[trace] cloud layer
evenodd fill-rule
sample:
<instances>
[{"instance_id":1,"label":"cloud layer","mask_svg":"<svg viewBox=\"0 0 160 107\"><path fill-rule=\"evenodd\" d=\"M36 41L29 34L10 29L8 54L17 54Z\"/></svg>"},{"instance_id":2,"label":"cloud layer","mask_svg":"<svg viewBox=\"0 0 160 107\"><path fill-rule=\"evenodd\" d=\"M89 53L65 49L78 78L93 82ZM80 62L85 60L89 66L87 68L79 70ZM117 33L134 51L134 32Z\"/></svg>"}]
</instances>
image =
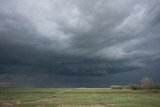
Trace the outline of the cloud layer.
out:
<instances>
[{"instance_id":1,"label":"cloud layer","mask_svg":"<svg viewBox=\"0 0 160 107\"><path fill-rule=\"evenodd\" d=\"M11 75L15 73L19 74L28 73L44 73L53 75L66 76L102 76L116 73L132 71L133 72L148 67L152 67L156 64L160 64L160 53L159 49L160 43L160 1L158 0L118 0L78 0L1 0L0 3L0 75Z\"/></svg>"}]
</instances>

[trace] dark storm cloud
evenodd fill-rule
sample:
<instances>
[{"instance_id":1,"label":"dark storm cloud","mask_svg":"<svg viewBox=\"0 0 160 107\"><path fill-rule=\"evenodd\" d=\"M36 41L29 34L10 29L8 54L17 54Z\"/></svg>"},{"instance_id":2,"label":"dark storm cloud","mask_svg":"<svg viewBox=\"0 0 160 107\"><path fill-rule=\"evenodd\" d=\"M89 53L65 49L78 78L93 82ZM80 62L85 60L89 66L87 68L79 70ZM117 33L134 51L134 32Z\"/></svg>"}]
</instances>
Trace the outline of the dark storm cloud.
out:
<instances>
[{"instance_id":1,"label":"dark storm cloud","mask_svg":"<svg viewBox=\"0 0 160 107\"><path fill-rule=\"evenodd\" d=\"M84 76L102 76L122 72L132 71L133 72L144 68L153 66L160 63L159 49L160 43L160 4L159 0L107 0L55 0L1 0L0 3L0 71L1 77L12 75L16 73L20 75L27 73L51 74L53 76L58 75L62 77L67 76L79 77ZM5 83L3 78L1 84Z\"/></svg>"}]
</instances>

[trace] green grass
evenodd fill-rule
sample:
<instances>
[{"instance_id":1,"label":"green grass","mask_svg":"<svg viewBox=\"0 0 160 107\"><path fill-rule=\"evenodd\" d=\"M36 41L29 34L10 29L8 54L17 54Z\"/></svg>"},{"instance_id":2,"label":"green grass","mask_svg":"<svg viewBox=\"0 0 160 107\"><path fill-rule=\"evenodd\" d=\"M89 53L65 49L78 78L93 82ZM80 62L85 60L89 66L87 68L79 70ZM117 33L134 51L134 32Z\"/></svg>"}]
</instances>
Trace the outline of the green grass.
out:
<instances>
[{"instance_id":1,"label":"green grass","mask_svg":"<svg viewBox=\"0 0 160 107\"><path fill-rule=\"evenodd\" d=\"M102 105L112 107L160 107L160 93L154 93L142 91L122 90L113 90L106 88L0 88L0 107L56 107L59 105ZM111 106L108 105L113 105Z\"/></svg>"}]
</instances>

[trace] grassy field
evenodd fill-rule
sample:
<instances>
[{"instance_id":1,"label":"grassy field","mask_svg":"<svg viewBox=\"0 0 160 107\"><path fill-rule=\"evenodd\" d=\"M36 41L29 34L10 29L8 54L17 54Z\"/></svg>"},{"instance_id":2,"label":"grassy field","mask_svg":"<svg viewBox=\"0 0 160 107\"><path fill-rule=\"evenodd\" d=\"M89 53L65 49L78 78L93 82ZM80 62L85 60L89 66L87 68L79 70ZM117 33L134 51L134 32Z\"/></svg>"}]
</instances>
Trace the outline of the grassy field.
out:
<instances>
[{"instance_id":1,"label":"grassy field","mask_svg":"<svg viewBox=\"0 0 160 107\"><path fill-rule=\"evenodd\" d=\"M129 90L116 90L105 88L0 88L0 107L160 107L160 93L154 92L137 91Z\"/></svg>"}]
</instances>

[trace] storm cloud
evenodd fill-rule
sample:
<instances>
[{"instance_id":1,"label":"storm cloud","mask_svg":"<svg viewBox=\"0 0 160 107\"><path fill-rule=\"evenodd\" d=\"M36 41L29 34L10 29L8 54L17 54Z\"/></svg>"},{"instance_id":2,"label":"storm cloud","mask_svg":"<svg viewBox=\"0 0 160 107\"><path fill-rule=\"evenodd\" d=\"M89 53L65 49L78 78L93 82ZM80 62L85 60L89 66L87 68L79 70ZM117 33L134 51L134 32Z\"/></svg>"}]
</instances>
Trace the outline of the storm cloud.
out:
<instances>
[{"instance_id":1,"label":"storm cloud","mask_svg":"<svg viewBox=\"0 0 160 107\"><path fill-rule=\"evenodd\" d=\"M68 80L68 86L70 86L87 81L86 84L97 83L108 81L107 79L103 80L107 75L108 80L110 78L115 81L114 75L125 77L132 77L128 73L136 75L136 73L142 72L141 76L145 76L147 69L153 70L150 74L159 74L158 70L160 62L160 0L90 0L1 0L0 3L0 80L0 84L9 84L9 78L12 78L12 86L17 84L24 85L28 81L26 85L29 84L37 86L42 86L45 84L50 84L47 86L61 86L58 84L67 84L62 82ZM44 78L44 82L39 82L40 78ZM24 77L24 80L19 83L18 81L23 79L20 77ZM34 78L38 78L36 83ZM155 75L151 76L156 79Z\"/></svg>"}]
</instances>

